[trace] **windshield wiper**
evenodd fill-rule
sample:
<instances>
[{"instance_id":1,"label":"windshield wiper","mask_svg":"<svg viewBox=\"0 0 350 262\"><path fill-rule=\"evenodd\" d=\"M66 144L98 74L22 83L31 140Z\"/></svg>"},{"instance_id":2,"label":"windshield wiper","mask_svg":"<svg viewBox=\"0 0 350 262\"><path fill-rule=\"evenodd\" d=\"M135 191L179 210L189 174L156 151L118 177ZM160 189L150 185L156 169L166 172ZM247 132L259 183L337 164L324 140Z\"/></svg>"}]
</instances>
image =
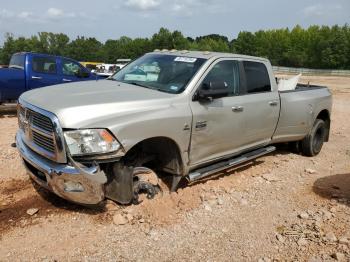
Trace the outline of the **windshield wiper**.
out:
<instances>
[{"instance_id":1,"label":"windshield wiper","mask_svg":"<svg viewBox=\"0 0 350 262\"><path fill-rule=\"evenodd\" d=\"M137 82L126 82L126 83L138 86L147 88L151 88L151 87L144 85L141 84Z\"/></svg>"},{"instance_id":2,"label":"windshield wiper","mask_svg":"<svg viewBox=\"0 0 350 262\"><path fill-rule=\"evenodd\" d=\"M126 83L142 87L154 90L158 90L158 89L153 87L141 84L137 82L123 82Z\"/></svg>"},{"instance_id":3,"label":"windshield wiper","mask_svg":"<svg viewBox=\"0 0 350 262\"><path fill-rule=\"evenodd\" d=\"M137 82L122 82L125 83L135 85L141 87L143 87L149 89L158 91L167 93L170 93L160 88L149 86L141 84Z\"/></svg>"},{"instance_id":4,"label":"windshield wiper","mask_svg":"<svg viewBox=\"0 0 350 262\"><path fill-rule=\"evenodd\" d=\"M150 86L143 85L139 83L135 82L129 82L127 83L135 85L137 86L144 87L149 89L158 91L166 93L170 94L168 93L172 94L172 93L165 90L164 89Z\"/></svg>"}]
</instances>

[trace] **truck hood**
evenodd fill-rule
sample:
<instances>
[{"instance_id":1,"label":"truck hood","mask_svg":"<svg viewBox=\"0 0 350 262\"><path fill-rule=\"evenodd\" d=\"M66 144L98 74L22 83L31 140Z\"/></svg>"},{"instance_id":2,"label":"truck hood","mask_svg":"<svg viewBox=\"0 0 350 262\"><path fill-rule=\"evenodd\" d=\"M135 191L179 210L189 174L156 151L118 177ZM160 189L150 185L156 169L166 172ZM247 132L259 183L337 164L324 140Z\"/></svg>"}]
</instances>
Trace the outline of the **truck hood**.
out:
<instances>
[{"instance_id":1,"label":"truck hood","mask_svg":"<svg viewBox=\"0 0 350 262\"><path fill-rule=\"evenodd\" d=\"M64 84L31 90L21 95L20 100L55 114L58 118L63 128L109 128L111 124L116 122L111 119L119 120L130 117L135 114L139 115L150 111L157 111L170 107L172 99L174 95L129 84L108 80L100 80L98 81L76 82L77 83Z\"/></svg>"}]
</instances>

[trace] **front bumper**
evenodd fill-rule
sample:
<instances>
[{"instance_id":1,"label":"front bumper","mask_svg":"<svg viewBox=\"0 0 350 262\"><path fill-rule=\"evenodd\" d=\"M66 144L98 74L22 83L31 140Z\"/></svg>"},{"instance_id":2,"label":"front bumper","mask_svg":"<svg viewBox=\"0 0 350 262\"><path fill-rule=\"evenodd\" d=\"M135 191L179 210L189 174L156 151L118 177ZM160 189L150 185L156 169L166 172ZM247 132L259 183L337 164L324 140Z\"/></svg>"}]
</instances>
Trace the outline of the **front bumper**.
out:
<instances>
[{"instance_id":1,"label":"front bumper","mask_svg":"<svg viewBox=\"0 0 350 262\"><path fill-rule=\"evenodd\" d=\"M28 174L36 183L63 198L70 201L81 204L94 205L99 203L105 199L105 193L104 186L107 181L107 177L103 171L99 171L98 167L78 167L79 163L74 163L73 165L56 163L43 157L36 153L26 146L21 137L22 133L19 130L16 136L16 144L19 152L22 158Z\"/></svg>"}]
</instances>

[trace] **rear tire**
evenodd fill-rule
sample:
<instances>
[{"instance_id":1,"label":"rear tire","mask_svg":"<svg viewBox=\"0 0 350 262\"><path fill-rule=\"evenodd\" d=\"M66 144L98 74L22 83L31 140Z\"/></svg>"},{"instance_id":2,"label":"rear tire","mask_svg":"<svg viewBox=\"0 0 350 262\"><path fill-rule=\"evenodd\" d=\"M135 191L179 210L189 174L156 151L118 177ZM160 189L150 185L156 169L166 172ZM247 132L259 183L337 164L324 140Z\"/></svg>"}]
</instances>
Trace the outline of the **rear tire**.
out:
<instances>
[{"instance_id":1,"label":"rear tire","mask_svg":"<svg viewBox=\"0 0 350 262\"><path fill-rule=\"evenodd\" d=\"M301 145L302 153L307 156L316 156L321 150L325 139L326 133L326 125L324 121L320 119L316 119L316 120L309 134L301 141Z\"/></svg>"}]
</instances>

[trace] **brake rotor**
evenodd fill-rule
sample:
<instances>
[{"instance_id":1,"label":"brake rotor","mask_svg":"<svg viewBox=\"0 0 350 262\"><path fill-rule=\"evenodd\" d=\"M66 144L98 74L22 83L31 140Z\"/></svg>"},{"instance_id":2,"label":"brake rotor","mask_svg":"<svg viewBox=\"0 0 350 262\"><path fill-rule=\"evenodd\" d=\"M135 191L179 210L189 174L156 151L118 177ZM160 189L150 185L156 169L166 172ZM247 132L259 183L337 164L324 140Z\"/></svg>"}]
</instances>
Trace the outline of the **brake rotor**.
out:
<instances>
[{"instance_id":1,"label":"brake rotor","mask_svg":"<svg viewBox=\"0 0 350 262\"><path fill-rule=\"evenodd\" d=\"M165 188L165 186L163 182L162 182L154 171L148 168L144 167L136 167L133 171L133 175L135 179L134 184L134 203L139 203L143 201L145 196L149 199L153 199L158 193L162 193Z\"/></svg>"}]
</instances>

